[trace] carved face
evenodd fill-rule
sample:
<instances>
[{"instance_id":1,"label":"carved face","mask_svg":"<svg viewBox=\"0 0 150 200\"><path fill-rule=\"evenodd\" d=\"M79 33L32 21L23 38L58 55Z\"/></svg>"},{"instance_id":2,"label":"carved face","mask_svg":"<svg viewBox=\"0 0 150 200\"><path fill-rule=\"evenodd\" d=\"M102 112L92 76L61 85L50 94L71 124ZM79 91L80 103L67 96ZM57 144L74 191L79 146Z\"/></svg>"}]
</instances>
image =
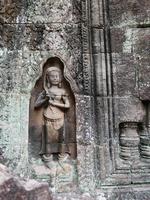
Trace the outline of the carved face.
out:
<instances>
[{"instance_id":1,"label":"carved face","mask_svg":"<svg viewBox=\"0 0 150 200\"><path fill-rule=\"evenodd\" d=\"M48 73L48 78L50 82L51 85L58 85L61 81L60 73L57 71L52 71Z\"/></svg>"}]
</instances>

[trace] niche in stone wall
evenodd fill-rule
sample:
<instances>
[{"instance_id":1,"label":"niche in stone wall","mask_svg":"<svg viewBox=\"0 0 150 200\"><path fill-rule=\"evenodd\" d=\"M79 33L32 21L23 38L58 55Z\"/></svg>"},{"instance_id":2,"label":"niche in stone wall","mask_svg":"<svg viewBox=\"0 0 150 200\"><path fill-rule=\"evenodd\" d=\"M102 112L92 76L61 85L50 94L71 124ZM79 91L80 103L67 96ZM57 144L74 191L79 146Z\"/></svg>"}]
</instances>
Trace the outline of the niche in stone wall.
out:
<instances>
[{"instance_id":1,"label":"niche in stone wall","mask_svg":"<svg viewBox=\"0 0 150 200\"><path fill-rule=\"evenodd\" d=\"M33 89L31 93L30 103L29 118L29 152L30 158L34 158L37 159L41 157L42 159L47 161L50 159L54 160L58 160L64 156L64 155L68 155L69 158L75 159L77 155L76 144L76 127L75 104L75 98L70 84L67 80L67 74L64 74L64 65L62 61L57 57L52 57L47 60L43 67L43 71L41 77L37 80Z\"/></svg>"}]
</instances>

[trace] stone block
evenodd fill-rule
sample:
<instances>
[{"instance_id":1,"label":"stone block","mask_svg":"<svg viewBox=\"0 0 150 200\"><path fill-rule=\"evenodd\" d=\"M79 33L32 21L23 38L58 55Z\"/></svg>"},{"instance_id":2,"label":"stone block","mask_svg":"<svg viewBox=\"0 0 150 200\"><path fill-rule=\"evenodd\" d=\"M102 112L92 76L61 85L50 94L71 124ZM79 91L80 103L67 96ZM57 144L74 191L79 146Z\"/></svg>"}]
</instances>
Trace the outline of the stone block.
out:
<instances>
[{"instance_id":1,"label":"stone block","mask_svg":"<svg viewBox=\"0 0 150 200\"><path fill-rule=\"evenodd\" d=\"M142 122L145 115L145 111L144 107L142 103L138 98L132 97L127 97L125 98L115 98L114 101L114 107L115 117L118 122L118 123L115 124L119 126L120 121L121 122L127 122L129 121L134 122L132 121L138 122Z\"/></svg>"},{"instance_id":2,"label":"stone block","mask_svg":"<svg viewBox=\"0 0 150 200\"><path fill-rule=\"evenodd\" d=\"M109 6L111 23L112 26L126 26L130 25L133 26L139 24L144 24L148 23L150 15L149 10L150 4L149 0L138 1L138 0L112 0L109 2Z\"/></svg>"},{"instance_id":3,"label":"stone block","mask_svg":"<svg viewBox=\"0 0 150 200\"><path fill-rule=\"evenodd\" d=\"M93 106L93 97L85 95L76 95L76 112L78 116L76 123L77 131L77 143L81 145L88 145L92 143L93 143L94 139L94 126L93 122L94 118L93 114L95 114L92 112Z\"/></svg>"},{"instance_id":4,"label":"stone block","mask_svg":"<svg viewBox=\"0 0 150 200\"><path fill-rule=\"evenodd\" d=\"M136 58L137 71L138 73L137 72L138 79L137 77L138 85L138 93L141 100L150 100L150 93L149 95L150 83L149 79L150 73L150 64L149 66L150 60L150 52L149 48L150 44L150 39L149 28L143 28L145 29L140 28L138 29L134 29L133 32L133 53L135 58Z\"/></svg>"},{"instance_id":5,"label":"stone block","mask_svg":"<svg viewBox=\"0 0 150 200\"><path fill-rule=\"evenodd\" d=\"M52 200L52 198L50 196L50 191L47 183L38 183L38 182L34 180L31 180L27 181L24 185L22 182L23 186L24 190L25 190L27 195L27 199L32 200L44 200L42 199L47 200Z\"/></svg>"},{"instance_id":6,"label":"stone block","mask_svg":"<svg viewBox=\"0 0 150 200\"><path fill-rule=\"evenodd\" d=\"M121 54L123 52L124 48L124 42L125 42L127 38L126 34L126 30L122 28L123 29L119 28L112 28L110 29L111 35L111 47L112 47L111 49L112 53L117 53ZM131 53L131 50L130 51Z\"/></svg>"},{"instance_id":7,"label":"stone block","mask_svg":"<svg viewBox=\"0 0 150 200\"><path fill-rule=\"evenodd\" d=\"M100 190L102 191L97 191L97 195L99 193L103 193L107 200L117 200L115 199L124 200L149 200L149 196L150 194L149 189L149 185L145 185L141 186L140 184L136 185L135 187L131 185L132 186L121 186L123 187L118 186L109 188L110 187L106 187L102 189Z\"/></svg>"},{"instance_id":8,"label":"stone block","mask_svg":"<svg viewBox=\"0 0 150 200\"><path fill-rule=\"evenodd\" d=\"M78 178L80 190L83 192L92 192L94 189L96 184L95 173L96 172L94 168L94 162L95 164L94 157L94 146L92 145L77 145L78 155L77 162Z\"/></svg>"},{"instance_id":9,"label":"stone block","mask_svg":"<svg viewBox=\"0 0 150 200\"><path fill-rule=\"evenodd\" d=\"M18 1L20 0L15 1L13 0L5 1L1 0L1 9L2 7L0 14L0 19L2 23L15 23L19 22L19 18L23 14L22 10L23 12L25 5L26 7L24 0Z\"/></svg>"},{"instance_id":10,"label":"stone block","mask_svg":"<svg viewBox=\"0 0 150 200\"><path fill-rule=\"evenodd\" d=\"M112 57L112 61L114 76L114 90L115 94L121 95L126 94L124 95L133 94L141 98L141 100L149 100L149 95L148 91L150 86L149 85L149 33L149 29L145 27L144 31L142 28L121 28L123 29L117 28L112 28L111 31L111 39L112 53L113 51Z\"/></svg>"},{"instance_id":11,"label":"stone block","mask_svg":"<svg viewBox=\"0 0 150 200\"><path fill-rule=\"evenodd\" d=\"M47 183L38 183L38 182L34 180L30 180L26 182L14 177L8 170L5 166L0 164L0 200L13 200L11 199L18 200L16 199L25 200L40 200L44 199L47 200L51 200L51 198L49 188Z\"/></svg>"},{"instance_id":12,"label":"stone block","mask_svg":"<svg viewBox=\"0 0 150 200\"><path fill-rule=\"evenodd\" d=\"M104 97L105 98L101 97L97 97L96 102L96 104L97 108L95 112L96 112L96 119L100 122L97 125L97 131L98 129L97 136L95 135L97 143L97 144L101 144L101 145L105 143L106 143L106 140L107 142L109 138L108 131L109 133L109 129L108 120L107 122L109 115L108 117L109 113L108 108L108 103L109 99Z\"/></svg>"},{"instance_id":13,"label":"stone block","mask_svg":"<svg viewBox=\"0 0 150 200\"><path fill-rule=\"evenodd\" d=\"M30 2L25 13L25 17L27 18L27 22L33 23L38 21L43 23L44 22L49 23L53 22L60 23L68 23L72 22L72 20L77 22L80 18L80 1L78 0L76 3L72 4L73 3L69 0L62 1L53 1L49 0L47 1L43 0L39 0L36 2ZM78 14L77 16L76 14L76 10Z\"/></svg>"},{"instance_id":14,"label":"stone block","mask_svg":"<svg viewBox=\"0 0 150 200\"><path fill-rule=\"evenodd\" d=\"M142 58L144 56L148 56L149 54L149 28L143 28L125 27L111 27L110 31L111 33L111 42L112 52L115 53L126 53L137 54L138 59Z\"/></svg>"},{"instance_id":15,"label":"stone block","mask_svg":"<svg viewBox=\"0 0 150 200\"><path fill-rule=\"evenodd\" d=\"M137 75L136 69L136 65L134 62L134 58L132 54L126 53L124 54L112 54L113 76L114 86L113 84L114 95L122 97L124 96L128 96L133 95L137 96L137 79L136 75Z\"/></svg>"},{"instance_id":16,"label":"stone block","mask_svg":"<svg viewBox=\"0 0 150 200\"><path fill-rule=\"evenodd\" d=\"M53 22L60 23L71 23L73 19L76 23L80 20L81 16L81 4L80 0L76 2L72 3L71 1L62 1L64 2L56 1L52 1L48 0L48 1L43 0L39 0L35 2L22 0L20 2L19 0L15 1L14 0L4 1L2 0L0 4L2 8L0 14L1 21L4 23L33 23L37 22L44 23L49 23Z\"/></svg>"}]
</instances>

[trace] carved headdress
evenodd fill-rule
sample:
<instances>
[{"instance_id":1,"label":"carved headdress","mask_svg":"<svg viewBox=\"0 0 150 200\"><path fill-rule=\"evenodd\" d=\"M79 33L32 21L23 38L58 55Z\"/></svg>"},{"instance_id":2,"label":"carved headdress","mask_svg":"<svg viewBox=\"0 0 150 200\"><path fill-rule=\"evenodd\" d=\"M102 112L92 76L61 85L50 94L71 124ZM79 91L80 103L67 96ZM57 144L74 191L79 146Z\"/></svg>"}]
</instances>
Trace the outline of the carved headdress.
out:
<instances>
[{"instance_id":1,"label":"carved headdress","mask_svg":"<svg viewBox=\"0 0 150 200\"><path fill-rule=\"evenodd\" d=\"M58 71L61 75L61 69L57 67L53 66L54 67L50 67L46 70L46 74L49 74L47 73L54 71Z\"/></svg>"}]
</instances>

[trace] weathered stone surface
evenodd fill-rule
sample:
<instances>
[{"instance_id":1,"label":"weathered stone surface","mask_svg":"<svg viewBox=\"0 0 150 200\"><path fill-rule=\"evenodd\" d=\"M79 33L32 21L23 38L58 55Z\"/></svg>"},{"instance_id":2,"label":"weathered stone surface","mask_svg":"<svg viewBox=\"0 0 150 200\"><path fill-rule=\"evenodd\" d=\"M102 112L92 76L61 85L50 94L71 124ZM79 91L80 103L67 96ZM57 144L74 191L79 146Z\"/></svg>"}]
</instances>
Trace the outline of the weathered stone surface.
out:
<instances>
[{"instance_id":1,"label":"weathered stone surface","mask_svg":"<svg viewBox=\"0 0 150 200\"><path fill-rule=\"evenodd\" d=\"M148 0L129 0L125 1L117 0L106 1L98 0L58 0L18 1L11 0L7 1L1 0L0 5L0 80L1 85L0 92L0 160L21 176L26 177L33 177L42 181L46 180L54 191L69 192L62 194L53 194L54 199L94 199L98 200L119 199L132 199L141 200L149 198L149 178L150 174L149 165L149 157L142 158L149 153L149 101L150 97L149 86L149 31L150 5ZM77 159L74 164L66 163L62 166L55 162L50 163L50 168L44 166L38 153L40 144L40 139L37 147L32 146L32 152L37 155L29 157L31 150L28 138L29 109L31 97L31 92L42 73L43 67L49 57L59 57L64 64L64 76L68 80L75 95L76 113ZM139 149L136 143L136 151L128 152L132 159L126 160L121 158L120 153L122 144L120 140L122 133L126 133L124 137L131 140L134 132L139 143ZM23 185L23 191L30 190L28 198L34 199L31 194L38 195L32 186L33 181ZM129 125L125 132L121 124ZM137 125L133 130L132 123Z\"/></svg>"},{"instance_id":2,"label":"weathered stone surface","mask_svg":"<svg viewBox=\"0 0 150 200\"><path fill-rule=\"evenodd\" d=\"M38 199L40 200L41 199L50 200L52 199L50 193L49 189L48 184L44 183L39 183L34 180L31 180L27 182L24 185L24 190L25 190L27 195L27 199L34 199L32 200L36 199L34 200Z\"/></svg>"},{"instance_id":3,"label":"weathered stone surface","mask_svg":"<svg viewBox=\"0 0 150 200\"><path fill-rule=\"evenodd\" d=\"M78 22L80 18L81 12L80 4L80 0L79 0L75 2L63 0L64 1L53 1L49 0L47 1L43 0L39 0L35 2L31 1L27 1L23 0L19 1L19 0L15 1L13 0L5 1L1 0L1 9L2 7L0 14L1 21L5 23L34 23L36 22L49 23L53 22L58 23L68 23L73 21Z\"/></svg>"},{"instance_id":4,"label":"weathered stone surface","mask_svg":"<svg viewBox=\"0 0 150 200\"><path fill-rule=\"evenodd\" d=\"M129 25L133 26L139 24L149 24L150 14L149 10L150 4L150 2L146 0L141 1L143 2L136 0L126 0L128 1L122 0L124 1L118 0L111 0L110 3L109 7L110 13L110 17L111 25L116 26L124 26Z\"/></svg>"},{"instance_id":5,"label":"weathered stone surface","mask_svg":"<svg viewBox=\"0 0 150 200\"><path fill-rule=\"evenodd\" d=\"M39 199L51 200L50 192L48 186L48 184L44 183L38 183L38 182L34 180L30 180L26 182L24 181L20 181L16 178L11 175L7 168L3 165L0 165L0 199L3 200L9 200L14 199L14 200L18 199L23 200L28 200L32 199L34 200Z\"/></svg>"},{"instance_id":6,"label":"weathered stone surface","mask_svg":"<svg viewBox=\"0 0 150 200\"><path fill-rule=\"evenodd\" d=\"M1 118L1 138L0 142L3 150L2 152L4 157L3 162L7 162L10 167L15 168L15 172L21 175L30 174L27 152L28 152L28 122L29 114L28 110L30 98L30 93L35 84L36 80L40 77L44 63L52 56L59 56L65 61L66 69L69 73L73 89L77 92L83 89L82 83L83 79L81 63L81 56L80 25L64 24L55 23L51 24L22 24L18 23L16 24L3 24L2 27L3 31L1 36L2 40L2 47L0 53L1 66L0 75L0 80L2 85L1 90L1 105L2 107L0 116ZM76 31L72 31L74 26ZM80 37L73 37L76 35ZM76 83L75 80L79 79Z\"/></svg>"},{"instance_id":7,"label":"weathered stone surface","mask_svg":"<svg viewBox=\"0 0 150 200\"><path fill-rule=\"evenodd\" d=\"M136 63L137 67L138 75L137 73L138 79L138 90L139 96L141 100L148 100L148 102L150 98L149 94L150 84L149 80L150 68L150 52L149 48L150 44L150 33L149 28L143 28L145 29L139 28L141 29L134 29L133 32L133 39L134 37L133 44L133 48L134 56L136 57L137 61Z\"/></svg>"},{"instance_id":8,"label":"weathered stone surface","mask_svg":"<svg viewBox=\"0 0 150 200\"><path fill-rule=\"evenodd\" d=\"M114 80L115 84L118 84L115 92L119 95L126 95L131 94L135 95L143 100L148 100L149 98L149 92L148 94L149 86L149 52L149 48L148 50L149 42L149 29L147 28L143 30L141 29L130 29L132 28L123 29L115 28L117 29L112 29L111 33L112 41L112 49L113 53L112 55L113 59L114 71Z\"/></svg>"},{"instance_id":9,"label":"weathered stone surface","mask_svg":"<svg viewBox=\"0 0 150 200\"><path fill-rule=\"evenodd\" d=\"M128 53L121 53L119 54L115 53L111 55L113 56L113 62L114 70L113 68L114 86L114 94L118 96L127 96L131 95L138 96L137 94L137 90L138 84L136 74L137 76L137 68L133 55L132 55Z\"/></svg>"},{"instance_id":10,"label":"weathered stone surface","mask_svg":"<svg viewBox=\"0 0 150 200\"><path fill-rule=\"evenodd\" d=\"M96 192L98 193L102 193L103 191L105 198L105 199L112 200L120 199L121 200L123 199L128 200L132 199L135 200L141 200L143 199L148 200L149 198L149 185L145 186L147 185L140 186L142 185L136 185L138 186L134 186L118 187L120 186L109 188L104 188L101 190Z\"/></svg>"},{"instance_id":11,"label":"weathered stone surface","mask_svg":"<svg viewBox=\"0 0 150 200\"><path fill-rule=\"evenodd\" d=\"M71 192L73 193L69 193L59 194L61 195L58 194L53 196L53 199L56 200L67 200L65 199L72 200L94 200L95 198L94 199L92 195L89 194L91 193L86 192L88 193L82 193L84 194L80 193L75 193ZM106 199L101 199L104 200Z\"/></svg>"},{"instance_id":12,"label":"weathered stone surface","mask_svg":"<svg viewBox=\"0 0 150 200\"><path fill-rule=\"evenodd\" d=\"M76 112L78 116L77 123L77 140L79 144L84 146L85 145L91 144L94 140L94 125L93 120L94 122L93 116L94 118L92 111L91 113L91 108L94 102L93 103L93 98L89 96L85 95L76 95Z\"/></svg>"},{"instance_id":13,"label":"weathered stone surface","mask_svg":"<svg viewBox=\"0 0 150 200\"><path fill-rule=\"evenodd\" d=\"M129 121L143 122L142 121L145 115L145 110L143 105L139 99L137 98L131 97L127 97L125 98L118 98L114 99L114 103L115 115L116 119L118 119L118 122Z\"/></svg>"},{"instance_id":14,"label":"weathered stone surface","mask_svg":"<svg viewBox=\"0 0 150 200\"><path fill-rule=\"evenodd\" d=\"M95 102L96 107L95 111L95 115L99 123L96 123L98 144L96 152L99 157L96 157L102 162L96 162L96 170L103 172L104 176L99 172L97 178L101 177L97 187L101 185L131 184L136 182L146 182L144 173L145 170L149 177L148 163L143 163L141 156L141 151L138 147L138 143L142 141L140 135L142 135L145 129L144 123L146 123L145 118L148 112L146 106L148 104L142 102L142 97L148 103L149 88L147 78L149 75L149 51L147 46L149 46L149 9L147 9L148 1L141 2L137 1L111 1L107 4L103 2L104 7L102 12L106 14L105 19L101 18L101 9L97 13L97 8L94 4L101 5L101 2L94 0L91 5L91 22L93 26L91 29L92 45L92 63L94 66L96 82L95 81L96 89L95 94L98 96ZM137 159L133 159L128 162L127 160L123 161L119 156L120 150L120 139L121 131L119 127L121 122L129 125L129 132L125 137L133 141L132 132L136 135L137 142L136 147L133 151L132 158L137 156ZM103 38L99 35L99 31L94 29L99 29L103 28L97 25L102 21L105 36L104 43L104 56L100 55L99 54L103 45ZM114 196L110 196L110 199L119 198L119 192ZM138 126L137 130L133 130L132 123L133 122ZM120 199L130 197L130 193L130 191L127 196L120 196ZM142 90L142 84L145 85L145 89ZM131 193L131 197L134 196L134 192ZM109 51L111 48L111 55L109 55ZM106 17L109 11L108 18ZM104 58L103 62L100 61ZM107 43L108 39L110 43ZM141 84L141 90L139 90Z\"/></svg>"},{"instance_id":15,"label":"weathered stone surface","mask_svg":"<svg viewBox=\"0 0 150 200\"><path fill-rule=\"evenodd\" d=\"M63 162L64 161L54 161L48 162L44 164L41 160L40 157L37 161L36 159L31 161L32 163L32 167L34 175L34 176L38 181L47 182L48 182L51 189L54 193L57 192L69 192L74 191L78 188L76 186L77 184L77 169L76 164L77 164L75 160L71 161L69 161L69 159Z\"/></svg>"}]
</instances>

